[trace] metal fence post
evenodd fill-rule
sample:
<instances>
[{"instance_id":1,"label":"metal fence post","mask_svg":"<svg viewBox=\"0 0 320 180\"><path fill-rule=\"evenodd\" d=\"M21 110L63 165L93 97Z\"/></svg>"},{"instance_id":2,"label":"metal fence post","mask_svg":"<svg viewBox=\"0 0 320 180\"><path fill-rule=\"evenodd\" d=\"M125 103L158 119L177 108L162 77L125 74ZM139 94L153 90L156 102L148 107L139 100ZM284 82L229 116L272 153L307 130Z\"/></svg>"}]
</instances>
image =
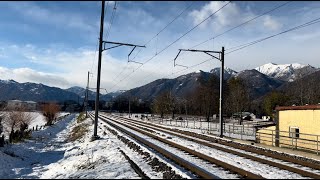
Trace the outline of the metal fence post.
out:
<instances>
[{"instance_id":1,"label":"metal fence post","mask_svg":"<svg viewBox=\"0 0 320 180\"><path fill-rule=\"evenodd\" d=\"M234 133L234 122L233 124L233 135Z\"/></svg>"},{"instance_id":2,"label":"metal fence post","mask_svg":"<svg viewBox=\"0 0 320 180\"><path fill-rule=\"evenodd\" d=\"M194 130L195 128L195 118L193 118L194 122Z\"/></svg>"},{"instance_id":3,"label":"metal fence post","mask_svg":"<svg viewBox=\"0 0 320 180\"><path fill-rule=\"evenodd\" d=\"M244 125L244 123L242 126L242 131L245 136Z\"/></svg>"},{"instance_id":4,"label":"metal fence post","mask_svg":"<svg viewBox=\"0 0 320 180\"><path fill-rule=\"evenodd\" d=\"M293 132L289 132L291 133L291 138L292 140L291 139L292 143L292 151L293 149Z\"/></svg>"},{"instance_id":5,"label":"metal fence post","mask_svg":"<svg viewBox=\"0 0 320 180\"><path fill-rule=\"evenodd\" d=\"M273 129L272 131L272 147L273 145Z\"/></svg>"},{"instance_id":6,"label":"metal fence post","mask_svg":"<svg viewBox=\"0 0 320 180\"><path fill-rule=\"evenodd\" d=\"M187 121L186 120L187 124L186 126L188 129L188 119L186 119Z\"/></svg>"},{"instance_id":7,"label":"metal fence post","mask_svg":"<svg viewBox=\"0 0 320 180\"><path fill-rule=\"evenodd\" d=\"M318 135L317 137L317 156L318 154Z\"/></svg>"},{"instance_id":8,"label":"metal fence post","mask_svg":"<svg viewBox=\"0 0 320 180\"><path fill-rule=\"evenodd\" d=\"M243 129L242 127L240 132L241 136L241 141L242 139L243 133Z\"/></svg>"}]
</instances>

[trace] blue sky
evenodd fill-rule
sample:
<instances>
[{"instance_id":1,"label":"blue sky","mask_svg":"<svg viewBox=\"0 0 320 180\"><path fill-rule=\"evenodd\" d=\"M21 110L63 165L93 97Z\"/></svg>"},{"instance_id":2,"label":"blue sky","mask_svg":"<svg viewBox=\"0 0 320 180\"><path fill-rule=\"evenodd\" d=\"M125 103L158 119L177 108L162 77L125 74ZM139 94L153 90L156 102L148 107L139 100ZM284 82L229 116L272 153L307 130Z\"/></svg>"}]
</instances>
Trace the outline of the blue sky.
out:
<instances>
[{"instance_id":1,"label":"blue sky","mask_svg":"<svg viewBox=\"0 0 320 180\"><path fill-rule=\"evenodd\" d=\"M87 71L94 72L89 86L95 86L96 80L97 53L96 53L99 31L101 7L101 2L97 1L63 2L46 1L48 2L28 1L24 2L0 2L0 79L13 79L19 82L33 82L66 88L76 85L84 87L86 83ZM247 1L249 2L237 1L229 4L216 14L134 72L132 71L140 66L134 63L127 63L127 55L132 50L128 47L121 47L103 52L102 73L101 86L111 91L131 88L143 85L159 78L167 77L171 78L199 70L209 71L220 65L216 59L198 66L170 76L170 74L184 69L180 67L173 67L173 59L176 55L179 48L189 48L277 6L286 2L284 1L263 2ZM143 45L186 8L191 5L182 15L142 49L135 60L142 62L146 61L207 17L213 12L228 3L224 1L218 2L202 1L198 2L186 1L160 1L156 2L148 1L118 1L115 17L107 40ZM285 34L233 53L226 56L225 65L230 68L239 71L246 69L251 69L270 62L281 64L294 63L309 64L316 67L320 67L319 58L320 23ZM223 45L226 49L280 32L287 29L320 17L320 2L299 2L291 2L282 7L243 26L195 48L220 50ZM178 59L179 63L190 67L209 58L204 54L186 53ZM104 38L109 25L110 19L115 2L110 0L106 10ZM133 56L137 54L138 49L133 52Z\"/></svg>"}]
</instances>

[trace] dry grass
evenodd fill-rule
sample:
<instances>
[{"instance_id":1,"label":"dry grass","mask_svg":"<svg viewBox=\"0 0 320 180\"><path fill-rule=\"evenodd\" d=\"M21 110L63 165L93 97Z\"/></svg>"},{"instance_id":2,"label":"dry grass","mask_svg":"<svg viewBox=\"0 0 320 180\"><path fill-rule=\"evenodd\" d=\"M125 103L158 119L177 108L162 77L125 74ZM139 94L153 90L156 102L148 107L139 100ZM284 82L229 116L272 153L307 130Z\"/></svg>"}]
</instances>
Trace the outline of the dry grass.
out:
<instances>
[{"instance_id":1,"label":"dry grass","mask_svg":"<svg viewBox=\"0 0 320 180\"><path fill-rule=\"evenodd\" d=\"M82 122L86 119L86 116L84 112L81 112L77 118L77 123L81 123Z\"/></svg>"},{"instance_id":2,"label":"dry grass","mask_svg":"<svg viewBox=\"0 0 320 180\"><path fill-rule=\"evenodd\" d=\"M89 125L85 124L81 124L73 128L68 137L66 141L68 142L72 142L77 140L83 137L88 131L88 129Z\"/></svg>"}]
</instances>

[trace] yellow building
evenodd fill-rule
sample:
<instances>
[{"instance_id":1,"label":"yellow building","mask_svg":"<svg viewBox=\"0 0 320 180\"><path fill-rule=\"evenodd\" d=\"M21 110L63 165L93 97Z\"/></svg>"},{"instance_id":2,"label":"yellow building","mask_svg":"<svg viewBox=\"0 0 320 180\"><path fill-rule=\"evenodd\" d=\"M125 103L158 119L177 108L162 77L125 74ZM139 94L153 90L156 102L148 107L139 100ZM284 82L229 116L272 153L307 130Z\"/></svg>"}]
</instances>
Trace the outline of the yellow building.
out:
<instances>
[{"instance_id":1,"label":"yellow building","mask_svg":"<svg viewBox=\"0 0 320 180\"><path fill-rule=\"evenodd\" d=\"M317 152L317 154L319 149L320 133L320 105L307 105L305 106L295 106L277 107L276 110L277 113L276 118L276 126L274 126L263 129L257 131L257 141L264 144L282 147L287 147L296 149L300 149Z\"/></svg>"}]
</instances>

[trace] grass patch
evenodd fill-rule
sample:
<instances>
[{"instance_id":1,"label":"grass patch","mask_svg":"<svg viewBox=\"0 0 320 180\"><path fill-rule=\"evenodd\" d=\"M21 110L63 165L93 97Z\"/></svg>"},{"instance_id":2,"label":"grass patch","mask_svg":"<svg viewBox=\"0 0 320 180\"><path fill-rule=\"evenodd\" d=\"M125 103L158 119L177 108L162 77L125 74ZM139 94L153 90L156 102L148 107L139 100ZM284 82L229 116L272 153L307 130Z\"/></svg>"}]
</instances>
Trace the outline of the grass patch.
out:
<instances>
[{"instance_id":1,"label":"grass patch","mask_svg":"<svg viewBox=\"0 0 320 180\"><path fill-rule=\"evenodd\" d=\"M83 137L88 131L88 125L80 124L82 125L79 125L73 128L68 137L67 136L67 141L70 142L72 142Z\"/></svg>"},{"instance_id":2,"label":"grass patch","mask_svg":"<svg viewBox=\"0 0 320 180\"><path fill-rule=\"evenodd\" d=\"M81 112L77 118L77 123L80 123L84 121L86 117L85 113L83 112Z\"/></svg>"}]
</instances>

